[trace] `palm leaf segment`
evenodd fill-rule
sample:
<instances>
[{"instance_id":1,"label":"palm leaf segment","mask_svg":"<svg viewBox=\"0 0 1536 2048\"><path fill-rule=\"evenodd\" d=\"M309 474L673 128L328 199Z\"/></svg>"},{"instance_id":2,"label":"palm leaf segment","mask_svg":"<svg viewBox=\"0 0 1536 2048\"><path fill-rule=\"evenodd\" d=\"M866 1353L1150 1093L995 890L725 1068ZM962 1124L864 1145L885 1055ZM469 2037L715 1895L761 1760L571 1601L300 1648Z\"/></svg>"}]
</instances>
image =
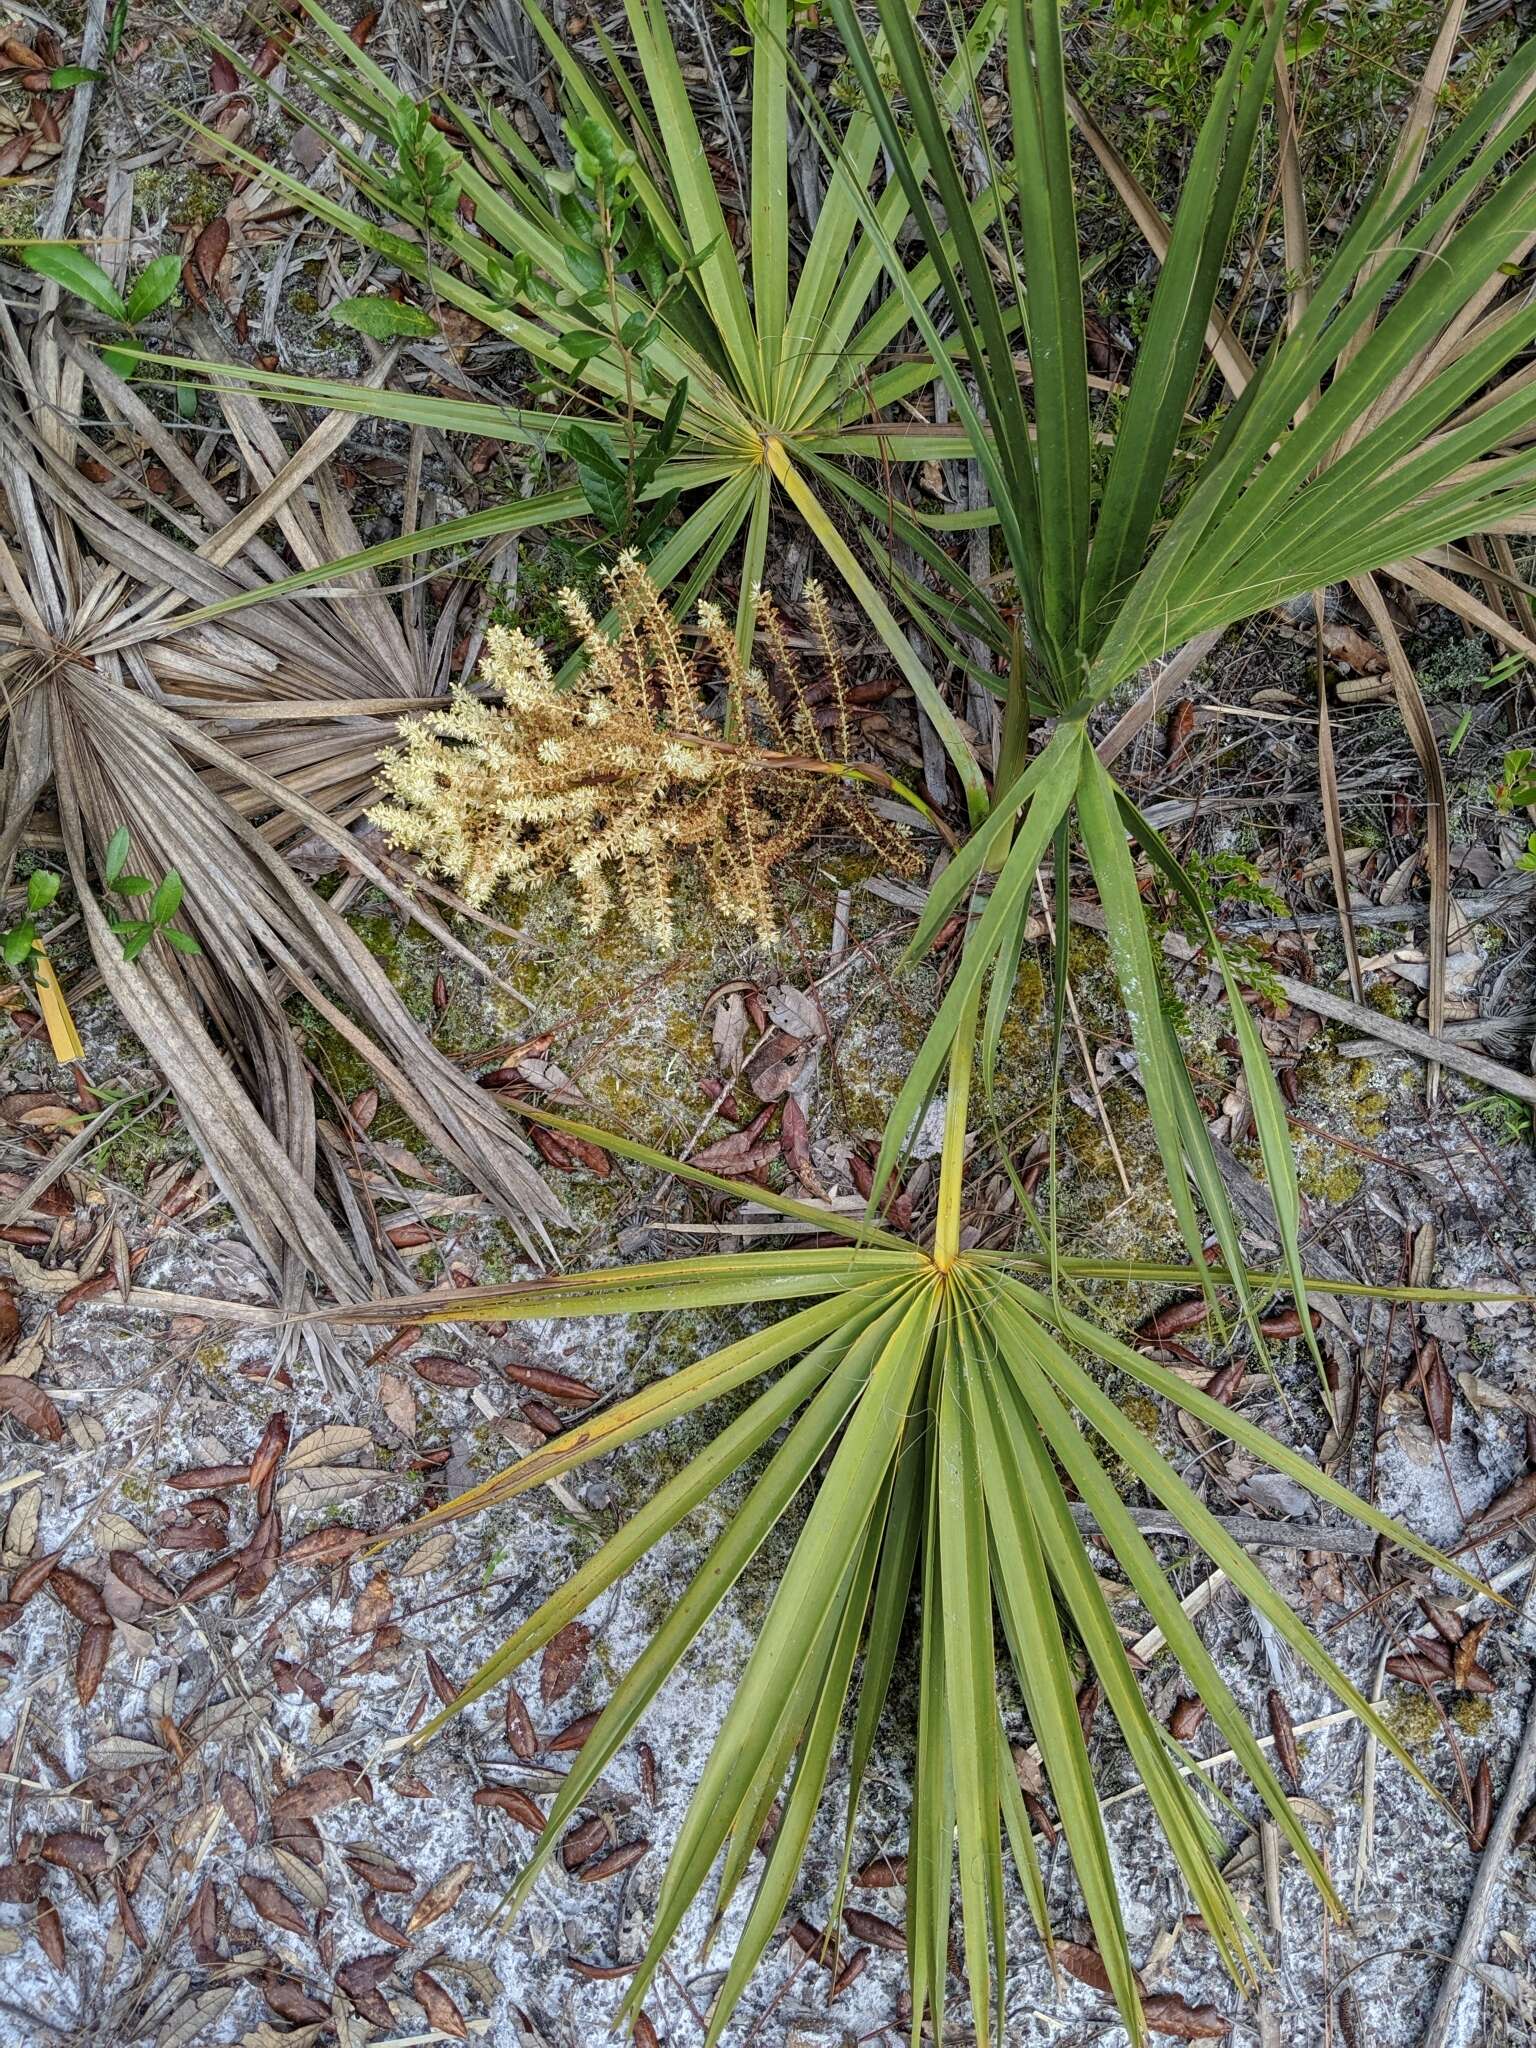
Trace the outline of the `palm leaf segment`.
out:
<instances>
[{"instance_id":1,"label":"palm leaf segment","mask_svg":"<svg viewBox=\"0 0 1536 2048\"><path fill-rule=\"evenodd\" d=\"M1399 1747L1328 1653L1082 1361L1111 1366L1428 1562L1447 1561L1239 1415L1103 1333L1028 1283L1028 1262L993 1253L959 1254L948 1262L876 1232L849 1248L705 1257L358 1310L364 1320L394 1313L445 1319L610 1315L746 1302L796 1303L780 1320L624 1399L414 1526L420 1528L507 1500L750 1385L753 1398L496 1651L420 1741L534 1655L748 1460L757 1475L664 1624L621 1679L569 1772L510 1900L527 1898L557 1841L725 1595L785 1516L803 1517L786 1567L668 1863L648 1949L625 2004L631 2014L694 1904L711 1891L710 1931L730 1920L732 1957L709 2024L713 2044L780 1924L832 1771L834 1746L850 1702L849 1848L864 1769L917 1591L921 1614L916 1789L908 1862L908 1930L916 2041L926 2014L941 2039L957 1871L969 1995L979 2038L997 2015L1004 1968L1004 1844L1047 1943L1051 1939L1035 1846L999 1704L997 1634L1019 1690L1118 2005L1140 2039L1139 1999L1075 1694L1086 1675L1098 1680L1198 1908L1235 1977L1247 1982L1256 1959L1247 1928L1214 1863L1220 1841L1164 1731L1150 1714L1068 1505L1080 1499L1279 1828L1330 1902L1330 1883L1262 1749L1099 1460L1107 1452L1170 1512L1300 1657L1399 1756ZM763 1861L753 1855L777 1800L781 1816Z\"/></svg>"}]
</instances>

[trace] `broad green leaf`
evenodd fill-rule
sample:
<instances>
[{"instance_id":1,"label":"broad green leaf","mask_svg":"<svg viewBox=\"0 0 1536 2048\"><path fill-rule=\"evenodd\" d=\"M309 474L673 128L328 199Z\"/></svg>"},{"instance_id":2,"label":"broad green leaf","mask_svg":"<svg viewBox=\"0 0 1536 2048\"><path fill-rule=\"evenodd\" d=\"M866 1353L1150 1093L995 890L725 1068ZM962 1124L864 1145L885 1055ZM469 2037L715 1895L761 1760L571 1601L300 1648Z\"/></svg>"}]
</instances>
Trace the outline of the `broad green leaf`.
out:
<instances>
[{"instance_id":1,"label":"broad green leaf","mask_svg":"<svg viewBox=\"0 0 1536 2048\"><path fill-rule=\"evenodd\" d=\"M169 301L179 287L182 270L182 258L174 253L168 253L150 262L134 281L126 300L125 317L130 326L135 326L152 315Z\"/></svg>"},{"instance_id":2,"label":"broad green leaf","mask_svg":"<svg viewBox=\"0 0 1536 2048\"><path fill-rule=\"evenodd\" d=\"M127 321L127 310L122 298L101 266L77 247L64 243L35 243L24 246L20 252L22 262L35 273L53 282L114 320Z\"/></svg>"},{"instance_id":3,"label":"broad green leaf","mask_svg":"<svg viewBox=\"0 0 1536 2048\"><path fill-rule=\"evenodd\" d=\"M426 338L438 334L437 324L424 309L405 301L398 301L387 296L372 294L347 298L329 307L328 318L378 341L404 337Z\"/></svg>"}]
</instances>

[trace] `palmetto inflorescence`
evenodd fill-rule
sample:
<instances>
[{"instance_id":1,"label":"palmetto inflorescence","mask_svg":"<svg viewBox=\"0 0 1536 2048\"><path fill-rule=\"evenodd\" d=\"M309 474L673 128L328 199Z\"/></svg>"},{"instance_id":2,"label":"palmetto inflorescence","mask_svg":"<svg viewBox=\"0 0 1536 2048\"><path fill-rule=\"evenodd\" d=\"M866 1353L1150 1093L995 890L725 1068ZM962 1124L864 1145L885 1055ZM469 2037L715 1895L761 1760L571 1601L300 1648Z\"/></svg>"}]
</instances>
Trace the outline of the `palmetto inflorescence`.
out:
<instances>
[{"instance_id":1,"label":"palmetto inflorescence","mask_svg":"<svg viewBox=\"0 0 1536 2048\"><path fill-rule=\"evenodd\" d=\"M482 905L498 887L521 892L564 873L578 882L586 924L594 930L617 905L657 945L673 941L673 890L681 863L695 860L721 913L770 941L777 926L771 880L775 868L824 828L848 828L889 865L911 867L906 837L849 788L844 775L851 744L849 692L821 592L808 585L807 607L817 674L811 678L769 596L757 596L757 633L769 662L766 670L742 660L733 631L716 607L703 605L693 646L632 552L624 554L607 577L618 631L610 638L574 589L561 592L562 608L582 642L587 666L573 687L560 687L544 651L521 629L492 628L480 695L460 691L447 707L402 724L401 746L381 763L380 780L389 797L372 815L391 838L458 883L470 904ZM708 708L723 684L724 726Z\"/></svg>"}]
</instances>

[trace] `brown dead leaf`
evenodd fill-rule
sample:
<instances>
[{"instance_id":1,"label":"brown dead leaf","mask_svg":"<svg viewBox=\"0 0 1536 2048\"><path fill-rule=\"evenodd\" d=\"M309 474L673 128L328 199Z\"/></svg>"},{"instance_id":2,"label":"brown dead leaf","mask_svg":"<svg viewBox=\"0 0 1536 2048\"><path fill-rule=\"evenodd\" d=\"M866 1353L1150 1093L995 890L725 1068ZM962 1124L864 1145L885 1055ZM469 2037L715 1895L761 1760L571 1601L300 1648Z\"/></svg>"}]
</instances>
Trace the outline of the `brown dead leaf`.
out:
<instances>
[{"instance_id":1,"label":"brown dead leaf","mask_svg":"<svg viewBox=\"0 0 1536 2048\"><path fill-rule=\"evenodd\" d=\"M14 1293L8 1288L0 1287L0 1366L9 1360L16 1349L20 1336L20 1318Z\"/></svg>"},{"instance_id":2,"label":"brown dead leaf","mask_svg":"<svg viewBox=\"0 0 1536 2048\"><path fill-rule=\"evenodd\" d=\"M109 1869L112 1859L106 1844L101 1838L80 1831L60 1830L43 1836L38 1851L46 1862L82 1875L101 1875Z\"/></svg>"},{"instance_id":3,"label":"brown dead leaf","mask_svg":"<svg viewBox=\"0 0 1536 2048\"><path fill-rule=\"evenodd\" d=\"M1196 1696L1188 1695L1177 1701L1170 1715L1168 1725L1170 1734L1179 1742L1188 1742L1197 1734L1207 1715L1206 1704Z\"/></svg>"},{"instance_id":4,"label":"brown dead leaf","mask_svg":"<svg viewBox=\"0 0 1536 2048\"><path fill-rule=\"evenodd\" d=\"M290 1440L290 1424L287 1414L279 1411L270 1418L250 1465L247 1482L252 1491L259 1493L274 1477Z\"/></svg>"},{"instance_id":5,"label":"brown dead leaf","mask_svg":"<svg viewBox=\"0 0 1536 2048\"><path fill-rule=\"evenodd\" d=\"M505 1709L505 1727L508 1745L520 1760L530 1761L536 1756L539 1744L536 1731L525 1703L515 1686L509 1686Z\"/></svg>"},{"instance_id":6,"label":"brown dead leaf","mask_svg":"<svg viewBox=\"0 0 1536 2048\"><path fill-rule=\"evenodd\" d=\"M1485 1847L1493 1819L1493 1788L1489 1763L1485 1756L1480 1762L1472 1783L1469 1833L1472 1849L1479 1851Z\"/></svg>"},{"instance_id":7,"label":"brown dead leaf","mask_svg":"<svg viewBox=\"0 0 1536 2048\"><path fill-rule=\"evenodd\" d=\"M1303 1790L1299 1752L1295 1737L1293 1720L1285 1700L1277 1689L1271 1688L1267 1696L1267 1706L1277 1757L1293 1791L1299 1793Z\"/></svg>"},{"instance_id":8,"label":"brown dead leaf","mask_svg":"<svg viewBox=\"0 0 1536 2048\"><path fill-rule=\"evenodd\" d=\"M546 1741L545 1748L556 1753L580 1751L600 1718L599 1712L593 1711L576 1717Z\"/></svg>"},{"instance_id":9,"label":"brown dead leaf","mask_svg":"<svg viewBox=\"0 0 1536 2048\"><path fill-rule=\"evenodd\" d=\"M600 1816L593 1816L569 1829L561 1844L561 1858L567 1870L575 1870L597 1852L610 1839L606 1822Z\"/></svg>"},{"instance_id":10,"label":"brown dead leaf","mask_svg":"<svg viewBox=\"0 0 1536 2048\"><path fill-rule=\"evenodd\" d=\"M579 1621L566 1624L552 1637L544 1650L540 1668L540 1692L543 1703L549 1706L568 1694L580 1678L588 1660L592 1631Z\"/></svg>"},{"instance_id":11,"label":"brown dead leaf","mask_svg":"<svg viewBox=\"0 0 1536 2048\"><path fill-rule=\"evenodd\" d=\"M279 1793L272 1801L271 1814L275 1826L297 1820L318 1818L353 1800L360 1799L369 1804L373 1804L373 1789L367 1776L358 1768L322 1767L307 1774Z\"/></svg>"},{"instance_id":12,"label":"brown dead leaf","mask_svg":"<svg viewBox=\"0 0 1536 2048\"><path fill-rule=\"evenodd\" d=\"M410 1935L417 1934L452 1910L473 1876L475 1867L473 1862L466 1860L455 1865L429 1888L410 1915L405 1931Z\"/></svg>"},{"instance_id":13,"label":"brown dead leaf","mask_svg":"<svg viewBox=\"0 0 1536 2048\"><path fill-rule=\"evenodd\" d=\"M31 1434L51 1443L61 1442L63 1435L62 1417L51 1398L31 1381L7 1372L0 1372L0 1417L7 1417Z\"/></svg>"},{"instance_id":14,"label":"brown dead leaf","mask_svg":"<svg viewBox=\"0 0 1536 2048\"><path fill-rule=\"evenodd\" d=\"M89 1625L109 1624L111 1618L98 1589L79 1574L63 1566L56 1566L48 1576L48 1589L75 1618Z\"/></svg>"},{"instance_id":15,"label":"brown dead leaf","mask_svg":"<svg viewBox=\"0 0 1536 2048\"><path fill-rule=\"evenodd\" d=\"M301 1936L307 1936L310 1931L308 1922L295 1904L274 1880L257 1875L245 1874L240 1877L239 1886L258 1914L270 1924Z\"/></svg>"},{"instance_id":16,"label":"brown dead leaf","mask_svg":"<svg viewBox=\"0 0 1536 2048\"><path fill-rule=\"evenodd\" d=\"M280 2018L301 2026L306 2025L315 2026L331 2020L330 2007L303 1990L302 1986L292 1980L268 1973L257 1977L255 1982L269 2008Z\"/></svg>"},{"instance_id":17,"label":"brown dead leaf","mask_svg":"<svg viewBox=\"0 0 1536 2048\"><path fill-rule=\"evenodd\" d=\"M242 1778L227 1769L218 1780L218 1796L226 1815L244 1843L248 1846L254 1845L260 1830L260 1819L254 1798Z\"/></svg>"},{"instance_id":18,"label":"brown dead leaf","mask_svg":"<svg viewBox=\"0 0 1536 2048\"><path fill-rule=\"evenodd\" d=\"M468 2039L468 2031L457 2006L441 1983L422 1968L415 1972L411 1981L412 1994L422 2008L430 2024L440 2032L456 2039Z\"/></svg>"},{"instance_id":19,"label":"brown dead leaf","mask_svg":"<svg viewBox=\"0 0 1536 2048\"><path fill-rule=\"evenodd\" d=\"M878 1856L867 1863L853 1877L852 1882L856 1887L879 1889L904 1886L907 1881L907 1857Z\"/></svg>"},{"instance_id":20,"label":"brown dead leaf","mask_svg":"<svg viewBox=\"0 0 1536 2048\"><path fill-rule=\"evenodd\" d=\"M1070 1976L1105 1995L1111 1995L1111 1982L1107 1969L1097 1948L1087 1944L1059 1940L1054 1947L1054 1954L1061 1967Z\"/></svg>"},{"instance_id":21,"label":"brown dead leaf","mask_svg":"<svg viewBox=\"0 0 1536 2048\"><path fill-rule=\"evenodd\" d=\"M62 1975L66 1969L66 1948L62 1921L52 1900L45 1897L38 1901L33 1927L36 1938L55 1970Z\"/></svg>"},{"instance_id":22,"label":"brown dead leaf","mask_svg":"<svg viewBox=\"0 0 1536 2048\"><path fill-rule=\"evenodd\" d=\"M354 1605L351 1618L351 1631L354 1636L371 1635L389 1619L393 1606L393 1597L388 1575L381 1571L372 1575Z\"/></svg>"},{"instance_id":23,"label":"brown dead leaf","mask_svg":"<svg viewBox=\"0 0 1536 2048\"><path fill-rule=\"evenodd\" d=\"M844 1923L855 1939L891 1953L906 1954L906 1932L900 1925L886 1918L855 1907L846 1907L843 1913Z\"/></svg>"},{"instance_id":24,"label":"brown dead leaf","mask_svg":"<svg viewBox=\"0 0 1536 2048\"><path fill-rule=\"evenodd\" d=\"M75 1671L75 1685L77 1700L82 1708L87 1706L96 1693L106 1669L114 1638L114 1630L110 1623L89 1624L83 1631L76 1656Z\"/></svg>"},{"instance_id":25,"label":"brown dead leaf","mask_svg":"<svg viewBox=\"0 0 1536 2048\"><path fill-rule=\"evenodd\" d=\"M573 1406L588 1406L600 1399L599 1391L582 1380L553 1369L513 1361L503 1367L508 1380L557 1404Z\"/></svg>"},{"instance_id":26,"label":"brown dead leaf","mask_svg":"<svg viewBox=\"0 0 1536 2048\"><path fill-rule=\"evenodd\" d=\"M1154 1993L1142 1997L1142 2009L1147 2025L1154 2032L1184 2040L1224 2040L1231 2034L1231 2023L1212 2005L1192 2006L1177 1993Z\"/></svg>"},{"instance_id":27,"label":"brown dead leaf","mask_svg":"<svg viewBox=\"0 0 1536 2048\"><path fill-rule=\"evenodd\" d=\"M621 1845L580 1870L579 1881L588 1884L604 1881L631 1868L647 1854L651 1845L646 1839Z\"/></svg>"},{"instance_id":28,"label":"brown dead leaf","mask_svg":"<svg viewBox=\"0 0 1536 2048\"><path fill-rule=\"evenodd\" d=\"M477 1789L473 1796L473 1804L478 1807L501 1811L534 1834L542 1834L545 1824L545 1816L530 1795L515 1787L505 1786L488 1786Z\"/></svg>"},{"instance_id":29,"label":"brown dead leaf","mask_svg":"<svg viewBox=\"0 0 1536 2048\"><path fill-rule=\"evenodd\" d=\"M427 1354L410 1361L411 1369L428 1384L444 1389L466 1389L481 1385L481 1375L473 1366L445 1354Z\"/></svg>"},{"instance_id":30,"label":"brown dead leaf","mask_svg":"<svg viewBox=\"0 0 1536 2048\"><path fill-rule=\"evenodd\" d=\"M350 1960L337 1971L335 1980L338 1987L364 2018L381 2027L392 2027L395 2020L390 2008L380 1992L379 1986L395 1967L398 1960L397 1952L392 1948Z\"/></svg>"}]
</instances>

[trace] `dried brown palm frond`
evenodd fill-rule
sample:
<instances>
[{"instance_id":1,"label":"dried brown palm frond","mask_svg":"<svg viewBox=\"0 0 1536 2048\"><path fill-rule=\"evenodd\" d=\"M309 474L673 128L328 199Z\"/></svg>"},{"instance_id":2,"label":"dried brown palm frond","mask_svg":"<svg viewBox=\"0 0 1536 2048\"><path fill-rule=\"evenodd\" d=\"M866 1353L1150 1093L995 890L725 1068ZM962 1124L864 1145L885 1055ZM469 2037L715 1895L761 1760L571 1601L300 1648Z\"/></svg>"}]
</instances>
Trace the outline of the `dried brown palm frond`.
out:
<instances>
[{"instance_id":1,"label":"dried brown palm frond","mask_svg":"<svg viewBox=\"0 0 1536 2048\"><path fill-rule=\"evenodd\" d=\"M714 605L701 606L702 647L694 652L635 552L627 552L606 578L618 625L610 639L575 590L561 592L562 606L588 657L576 685L561 687L542 649L522 631L492 628L480 686L500 698L499 708L467 690L402 725L402 745L380 762L379 779L390 799L371 813L389 837L453 879L473 906L501 887L518 892L566 874L579 886L587 927L596 930L618 902L645 937L666 948L673 940L673 889L680 863L696 863L720 912L771 942L776 934L773 870L825 827L841 824L899 870L916 865L904 833L885 822L847 786L851 707L823 597L814 583L806 591L824 703L820 720L802 663L768 594L757 596L757 624L771 673L743 661L733 632ZM716 672L725 679L725 735L707 707Z\"/></svg>"},{"instance_id":2,"label":"dried brown palm frond","mask_svg":"<svg viewBox=\"0 0 1536 2048\"><path fill-rule=\"evenodd\" d=\"M353 1301L400 1277L398 1261L317 1120L312 1077L288 1009L299 996L361 1057L422 1132L541 1255L561 1210L491 1101L438 1051L342 913L352 893L371 883L465 960L469 951L352 836L400 715L443 692L455 627L451 614L429 638L410 592L396 598L365 574L297 602L247 608L232 628L186 630L173 617L188 598L209 603L292 571L266 536L276 526L294 557L315 565L359 544L327 464L347 429L329 420L294 455L258 405L237 396L222 401L237 457L235 495L213 484L136 394L56 326L46 292L28 336L0 310L0 511L0 883L31 830L47 832L49 791L96 967L131 1028L170 1081L216 1181L277 1281L285 1305L298 1307L310 1290ZM159 944L128 965L98 899L105 845L125 825L139 869L183 877L182 923L202 948L190 958ZM352 875L329 903L294 870L286 854L310 836L329 845ZM154 498L137 477L147 459L171 477L171 494ZM107 424L87 431L80 421L88 383Z\"/></svg>"}]
</instances>

